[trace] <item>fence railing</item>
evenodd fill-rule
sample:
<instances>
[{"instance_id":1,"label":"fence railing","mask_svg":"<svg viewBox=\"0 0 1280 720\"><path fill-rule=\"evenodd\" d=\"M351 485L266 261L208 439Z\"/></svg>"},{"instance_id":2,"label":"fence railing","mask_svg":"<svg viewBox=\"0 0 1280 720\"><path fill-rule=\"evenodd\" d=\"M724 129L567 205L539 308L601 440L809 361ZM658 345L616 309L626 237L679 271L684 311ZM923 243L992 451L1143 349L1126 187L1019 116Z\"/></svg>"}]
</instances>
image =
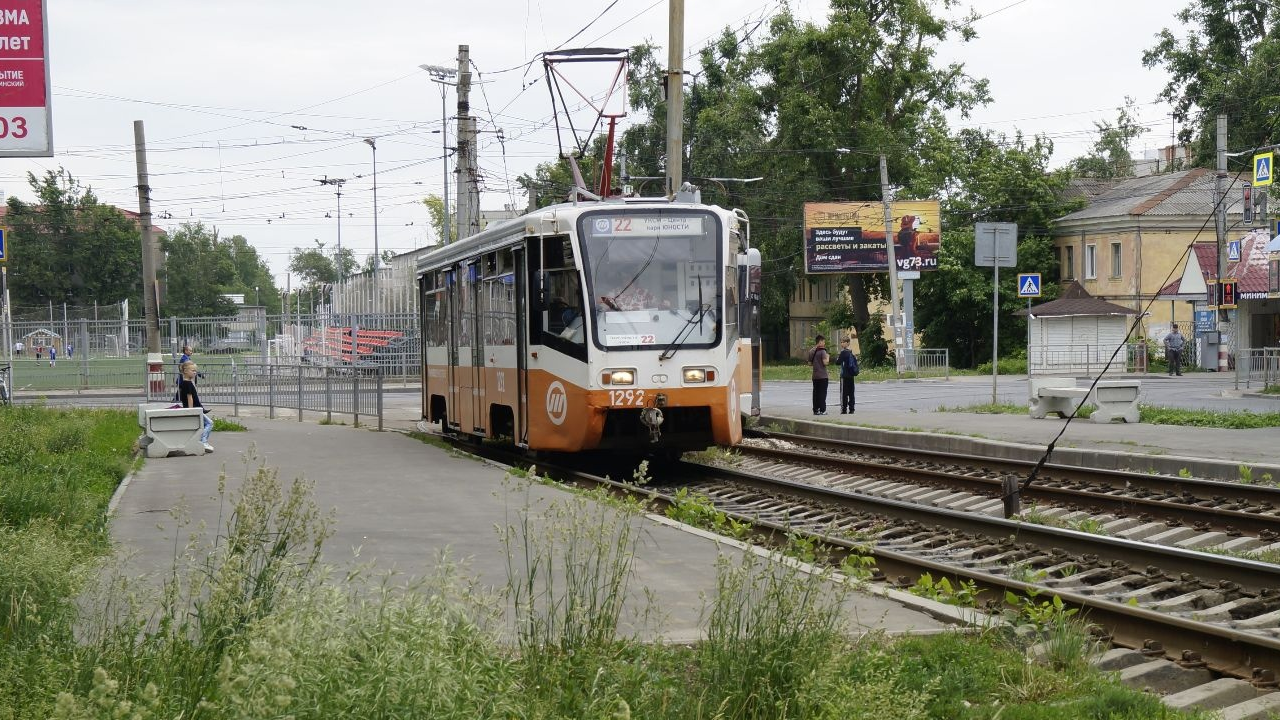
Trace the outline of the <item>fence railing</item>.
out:
<instances>
[{"instance_id":1,"label":"fence railing","mask_svg":"<svg viewBox=\"0 0 1280 720\"><path fill-rule=\"evenodd\" d=\"M1116 344L1105 345L1091 344L1070 345L1062 344L1038 345L1028 348L1028 374L1041 375L1059 373L1078 373L1089 375L1100 372L1106 367L1108 372L1119 373L1147 373L1150 358L1146 343L1126 343L1121 352L1116 354Z\"/></svg>"},{"instance_id":2,"label":"fence railing","mask_svg":"<svg viewBox=\"0 0 1280 720\"><path fill-rule=\"evenodd\" d=\"M382 430L384 417L383 395L384 379L378 368L354 370L350 368L318 366L307 364L247 363L230 360L225 362L207 361L199 363L198 390L203 403L213 405L231 405L233 415L238 415L240 406L267 407L269 417L275 418L277 409L297 410L297 418L301 423L305 413L323 413L329 421L334 414L353 416L355 424L360 424L361 417L376 418L378 430ZM177 368L174 364L166 366L165 391L148 391L148 400L167 400L176 396Z\"/></svg>"},{"instance_id":3,"label":"fence railing","mask_svg":"<svg viewBox=\"0 0 1280 720\"><path fill-rule=\"evenodd\" d=\"M1242 384L1247 388L1258 387L1280 386L1280 347L1264 347L1262 348L1243 348L1238 350L1235 359L1235 367L1237 384Z\"/></svg>"},{"instance_id":4,"label":"fence railing","mask_svg":"<svg viewBox=\"0 0 1280 720\"><path fill-rule=\"evenodd\" d=\"M949 378L949 350L944 348L940 349L923 348L917 349L903 350L903 368L899 376L906 377L936 377Z\"/></svg>"}]
</instances>

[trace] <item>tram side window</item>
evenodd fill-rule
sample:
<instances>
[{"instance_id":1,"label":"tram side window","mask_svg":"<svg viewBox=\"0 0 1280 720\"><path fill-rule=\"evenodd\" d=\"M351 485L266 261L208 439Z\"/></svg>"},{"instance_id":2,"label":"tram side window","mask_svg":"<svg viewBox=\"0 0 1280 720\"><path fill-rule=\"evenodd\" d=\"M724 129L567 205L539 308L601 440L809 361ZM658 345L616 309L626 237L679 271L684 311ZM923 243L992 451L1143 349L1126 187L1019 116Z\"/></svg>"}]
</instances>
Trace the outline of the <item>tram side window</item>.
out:
<instances>
[{"instance_id":1,"label":"tram side window","mask_svg":"<svg viewBox=\"0 0 1280 720\"><path fill-rule=\"evenodd\" d=\"M463 348L472 346L473 326L473 295L474 289L473 274L475 270L475 265L465 265L460 268L457 289L455 295L459 312L459 328L458 345Z\"/></svg>"},{"instance_id":2,"label":"tram side window","mask_svg":"<svg viewBox=\"0 0 1280 720\"><path fill-rule=\"evenodd\" d=\"M512 345L515 341L515 311L514 274L508 273L503 275L486 279L483 288L483 303L482 311L486 344Z\"/></svg>"},{"instance_id":3,"label":"tram side window","mask_svg":"<svg viewBox=\"0 0 1280 720\"><path fill-rule=\"evenodd\" d=\"M424 338L428 347L441 347L447 344L447 320L444 316L445 307L443 290L430 290L424 294L423 299Z\"/></svg>"}]
</instances>

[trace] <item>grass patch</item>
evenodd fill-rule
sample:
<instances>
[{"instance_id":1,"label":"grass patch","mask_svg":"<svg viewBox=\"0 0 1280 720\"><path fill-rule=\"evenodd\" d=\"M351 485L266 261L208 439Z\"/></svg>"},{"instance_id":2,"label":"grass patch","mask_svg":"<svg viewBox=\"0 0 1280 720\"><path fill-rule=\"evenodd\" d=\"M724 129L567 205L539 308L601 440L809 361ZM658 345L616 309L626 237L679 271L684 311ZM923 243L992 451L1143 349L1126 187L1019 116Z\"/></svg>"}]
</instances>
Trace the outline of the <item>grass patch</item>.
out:
<instances>
[{"instance_id":1,"label":"grass patch","mask_svg":"<svg viewBox=\"0 0 1280 720\"><path fill-rule=\"evenodd\" d=\"M318 559L332 519L317 510L307 482L282 483L275 471L249 465L238 492L223 495L222 527L177 529L174 537L193 537L159 590L108 576L81 592L88 578L104 578L88 561L106 546L85 542L75 513L57 507L41 516L33 509L0 527L0 716L19 719L194 718L209 720L250 718L427 717L448 720L598 718L781 720L1106 717L1116 720L1185 717L1085 666L1086 646L1061 618L1062 611L1039 600L1018 608L1058 641L1046 664L1028 663L1022 642L999 630L900 639L850 633L842 607L847 590L828 583L829 577L751 553L721 556L705 614L705 640L695 645L647 643L630 629L661 623L660 608L641 608L633 618L621 598L657 599L633 586L635 550L647 531L639 514L585 493L538 501L518 486L500 532L509 560L506 593L488 593L445 557L427 577L403 587L357 573L331 578ZM42 459L70 414L39 409L17 426L42 438ZM136 436L131 413L103 413L108 435ZM114 447L120 470L128 466L129 443ZM0 430L13 417L21 413L0 412ZM964 587L933 593L964 596Z\"/></svg>"},{"instance_id":2,"label":"grass patch","mask_svg":"<svg viewBox=\"0 0 1280 720\"><path fill-rule=\"evenodd\" d=\"M1140 422L1161 425L1186 426L1231 429L1242 429L1280 427L1280 413L1258 413L1245 410L1231 411L1197 410L1141 405L1140 410ZM1008 403L982 403L964 406L943 406L938 409L943 412L962 412L986 414L1007 414L1024 415L1028 413L1027 405ZM1096 408L1086 403L1078 412L1077 418L1088 418Z\"/></svg>"},{"instance_id":3,"label":"grass patch","mask_svg":"<svg viewBox=\"0 0 1280 720\"><path fill-rule=\"evenodd\" d=\"M214 417L214 422L213 431L218 432L244 432L248 429L238 422L233 420L229 420L221 417Z\"/></svg>"},{"instance_id":4,"label":"grass patch","mask_svg":"<svg viewBox=\"0 0 1280 720\"><path fill-rule=\"evenodd\" d=\"M1269 394L1280 395L1280 385L1269 385L1260 390L1264 394Z\"/></svg>"}]
</instances>

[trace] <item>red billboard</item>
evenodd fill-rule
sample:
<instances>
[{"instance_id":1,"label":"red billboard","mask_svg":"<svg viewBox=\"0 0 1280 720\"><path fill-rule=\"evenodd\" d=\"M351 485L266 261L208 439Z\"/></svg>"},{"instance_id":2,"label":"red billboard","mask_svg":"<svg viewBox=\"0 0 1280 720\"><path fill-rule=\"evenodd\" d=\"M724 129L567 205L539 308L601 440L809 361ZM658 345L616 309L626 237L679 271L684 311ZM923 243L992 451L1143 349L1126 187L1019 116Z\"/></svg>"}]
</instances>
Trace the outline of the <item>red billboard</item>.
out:
<instances>
[{"instance_id":1,"label":"red billboard","mask_svg":"<svg viewBox=\"0 0 1280 720\"><path fill-rule=\"evenodd\" d=\"M46 8L44 0L0 0L0 157L49 157L53 155L52 143Z\"/></svg>"}]
</instances>

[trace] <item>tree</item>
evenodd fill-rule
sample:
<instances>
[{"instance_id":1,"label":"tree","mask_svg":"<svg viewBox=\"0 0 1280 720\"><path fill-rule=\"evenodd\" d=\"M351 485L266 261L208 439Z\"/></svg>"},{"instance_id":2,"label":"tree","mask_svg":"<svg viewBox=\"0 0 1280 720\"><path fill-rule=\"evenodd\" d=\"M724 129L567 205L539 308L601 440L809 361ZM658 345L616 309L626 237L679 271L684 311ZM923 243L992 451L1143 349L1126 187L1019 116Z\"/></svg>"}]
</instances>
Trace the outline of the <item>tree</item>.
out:
<instances>
[{"instance_id":1,"label":"tree","mask_svg":"<svg viewBox=\"0 0 1280 720\"><path fill-rule=\"evenodd\" d=\"M393 250L382 250L379 257L379 267L385 267L389 264L396 254ZM369 252L361 269L362 272L372 272L374 268L374 254Z\"/></svg>"},{"instance_id":2,"label":"tree","mask_svg":"<svg viewBox=\"0 0 1280 720\"><path fill-rule=\"evenodd\" d=\"M444 238L444 214L445 204L443 199L436 195L430 195L421 201L428 208L430 226L434 229L437 238ZM442 241L446 243L456 241L456 224L451 222L448 238ZM449 209L453 210L455 206L451 204ZM451 221L455 214L451 212Z\"/></svg>"},{"instance_id":3,"label":"tree","mask_svg":"<svg viewBox=\"0 0 1280 720\"><path fill-rule=\"evenodd\" d=\"M220 240L216 228L208 228L199 222L182 224L178 230L162 241L161 248L166 255L163 276L167 282L163 310L166 314L189 317L216 316L235 314L235 304L225 296L237 276L230 244Z\"/></svg>"},{"instance_id":4,"label":"tree","mask_svg":"<svg viewBox=\"0 0 1280 720\"><path fill-rule=\"evenodd\" d=\"M1193 144L1196 164L1208 167L1215 166L1216 115L1223 112L1228 116L1229 148L1244 149L1272 145L1280 134L1280 118L1273 110L1280 97L1280 74L1274 71L1280 64L1280 33L1276 25L1280 12L1273 3L1252 0L1193 0L1175 16L1189 30L1185 38L1179 39L1166 27L1157 36L1157 43L1143 53L1143 63L1147 68L1164 67L1171 77L1159 97L1173 104L1175 119L1182 124L1179 139Z\"/></svg>"},{"instance_id":5,"label":"tree","mask_svg":"<svg viewBox=\"0 0 1280 720\"><path fill-rule=\"evenodd\" d=\"M254 247L242 235L235 235L222 242L229 249L236 276L227 288L229 292L243 293L246 297L253 297L255 304L260 303L271 310L279 310L280 302L279 298L280 294L275 282L274 276L266 262L261 258Z\"/></svg>"},{"instance_id":6,"label":"tree","mask_svg":"<svg viewBox=\"0 0 1280 720\"><path fill-rule=\"evenodd\" d=\"M1118 108L1116 121L1114 125L1106 121L1094 123L1099 136L1090 153L1072 160L1068 166L1074 173L1081 176L1099 178L1119 178L1132 177L1134 173L1133 159L1128 149L1133 140L1147 132L1147 128L1137 123L1135 116L1135 103L1133 98L1127 97L1125 107Z\"/></svg>"},{"instance_id":7,"label":"tree","mask_svg":"<svg viewBox=\"0 0 1280 720\"><path fill-rule=\"evenodd\" d=\"M932 117L945 110L965 111L989 100L986 81L967 76L961 64L938 65L934 47L954 37L967 41L975 36L969 24L935 15L933 10L953 3L835 0L826 26L798 22L788 11L739 34L727 31L702 52L702 79L689 95L685 133L690 150L689 177L764 177L758 184L705 188L704 200L743 207L753 220L752 237L766 259L763 321L768 334L785 332L788 298L801 272L802 234L800 219L804 201L879 199L878 155L888 154L893 177L908 177L919 163L924 131ZM665 108L651 76L632 92L633 105L650 112L650 121L627 130L628 165L649 170L674 159L657 157ZM870 320L868 306L871 296L881 294L885 276L850 276L855 324L861 332ZM632 67L649 68L649 62L632 60Z\"/></svg>"},{"instance_id":8,"label":"tree","mask_svg":"<svg viewBox=\"0 0 1280 720\"><path fill-rule=\"evenodd\" d=\"M28 204L16 198L9 198L6 222L10 230L8 240L11 292L14 304L68 303L86 305L96 301L107 303L128 299L136 304L141 298L142 258L139 226L117 208L99 203L91 188L82 185L62 167L38 179L28 172L28 181L39 202Z\"/></svg>"},{"instance_id":9,"label":"tree","mask_svg":"<svg viewBox=\"0 0 1280 720\"><path fill-rule=\"evenodd\" d=\"M1019 231L1017 268L1001 269L1000 352L1004 356L1024 345L1026 319L1012 314L1023 306L1016 293L1016 272L1041 272L1048 281L1057 279L1057 261L1049 231L1052 220L1080 207L1080 202L1062 199L1071 175L1067 170L1048 171L1053 144L1041 136L1028 143L1019 133L1013 137L969 128L949 137L944 126L935 125L928 132L920 166L912 179L912 192L941 195L944 233L937 270L924 273L916 285L916 328L927 346L949 348L953 366L974 367L991 357L992 327L992 270L974 266L974 222L1017 222ZM1054 299L1058 288L1053 282L1044 282L1045 299Z\"/></svg>"},{"instance_id":10,"label":"tree","mask_svg":"<svg viewBox=\"0 0 1280 720\"><path fill-rule=\"evenodd\" d=\"M322 286L335 284L339 279L338 267L334 259L340 260L344 271L343 277L349 276L357 266L351 248L343 248L338 258L333 257L325 251L325 243L315 239L315 247L306 249L295 247L289 269L299 276L302 282L301 286L313 292L319 290Z\"/></svg>"}]
</instances>

